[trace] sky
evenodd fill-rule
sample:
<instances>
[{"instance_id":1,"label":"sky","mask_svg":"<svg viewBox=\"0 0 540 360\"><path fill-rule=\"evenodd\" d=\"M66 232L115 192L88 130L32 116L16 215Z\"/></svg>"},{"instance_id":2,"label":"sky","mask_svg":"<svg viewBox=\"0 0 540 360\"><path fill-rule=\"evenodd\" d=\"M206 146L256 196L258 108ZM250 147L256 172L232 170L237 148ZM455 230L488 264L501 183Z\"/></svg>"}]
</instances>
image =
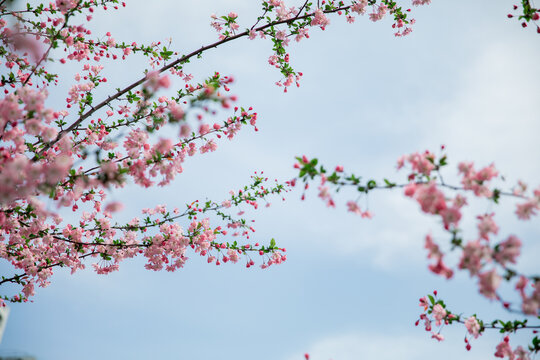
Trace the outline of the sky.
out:
<instances>
[{"instance_id":1,"label":"sky","mask_svg":"<svg viewBox=\"0 0 540 360\"><path fill-rule=\"evenodd\" d=\"M391 359L483 359L491 357L501 334L490 333L473 342L471 352L464 351L464 327L443 327L444 342L437 343L422 328L413 326L420 312L417 299L436 289L454 311L489 319L507 314L478 294L475 283L464 272L448 282L429 273L422 239L430 231L444 243L445 238L436 219L421 214L418 205L397 191L374 193L369 197L370 221L346 212L345 202L358 196L352 193L339 193L336 209L328 209L312 191L303 202L297 189L250 215L256 220L257 236L262 244L272 238L287 249L288 261L265 270L229 264L219 268L194 255L182 270L172 273L146 271L143 258L124 261L119 272L100 277L89 268L70 276L69 271L57 270L49 287L37 290L32 303L13 305L0 349L0 354L25 353L42 360L72 360L130 358L299 360L308 351L314 360ZM512 4L503 0L451 1L434 0L431 5L412 9L417 22L410 37L394 38L389 20L374 24L366 17L358 17L353 25L334 15L326 31L311 29L310 39L290 45L291 63L304 74L300 87L284 90L274 85L281 75L267 63L272 47L270 41L241 39L212 50L185 69L201 80L215 71L235 76L231 92L237 95L239 105L252 106L259 113L258 132L245 128L234 141L220 143L217 152L187 160L182 174L167 188L143 190L135 186L113 191L109 197L127 204L120 218L136 217L143 208L165 203L173 207L198 199L225 199L229 191L249 182L254 171L263 171L270 177L284 181L294 177L294 156L305 154L332 167L339 164L357 174L372 178L404 179L405 174L396 172L396 159L403 154L446 146L450 165L444 175L452 179L459 161L474 161L479 167L494 162L507 181L502 184L509 189L519 178L536 187L540 174L539 149L540 35L506 18ZM238 13L241 26L250 26L261 8L257 1L169 1L133 1L116 13L97 12L90 27L101 34L110 31L118 41L152 42L172 38L172 46L183 54L218 39L210 24L210 14ZM462 223L473 239L477 212L497 210L502 237L516 233L525 243L518 269L537 274L540 249L538 219L525 223L515 220L512 201L506 200L496 209L474 202ZM122 87L142 76L144 61L104 69L112 87ZM65 98L65 83L50 95L51 106ZM12 269L2 261L0 272L9 274ZM219 112L216 119L227 118L227 113Z\"/></svg>"}]
</instances>

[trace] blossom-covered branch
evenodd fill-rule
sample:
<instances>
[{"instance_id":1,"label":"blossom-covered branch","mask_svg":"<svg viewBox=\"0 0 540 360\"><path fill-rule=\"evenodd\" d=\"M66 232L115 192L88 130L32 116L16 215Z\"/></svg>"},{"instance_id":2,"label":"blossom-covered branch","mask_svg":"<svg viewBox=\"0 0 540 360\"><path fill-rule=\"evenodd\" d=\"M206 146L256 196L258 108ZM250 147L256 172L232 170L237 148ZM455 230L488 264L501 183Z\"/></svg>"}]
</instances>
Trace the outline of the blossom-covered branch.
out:
<instances>
[{"instance_id":1,"label":"blossom-covered branch","mask_svg":"<svg viewBox=\"0 0 540 360\"><path fill-rule=\"evenodd\" d=\"M144 219L135 218L126 224L111 224L112 213L120 209L120 203L109 203L101 214L101 204L106 194L100 194L100 201L93 198L94 212L84 212L78 226L68 225L60 229L55 225L43 226L36 232L36 224L28 215L44 209L33 209L29 206L18 211L19 230L16 223L10 223L11 227L5 227L4 231L18 230L10 238L9 244L2 244L2 253L17 269L22 269L25 273L9 277L2 276L0 284L15 283L23 286L23 293L11 297L4 295L3 299L13 301L26 301L34 292L34 285L46 286L55 267L69 267L72 272L85 268L83 259L90 256L101 259L92 265L98 273L103 274L118 270L120 261L141 254L149 259L146 268L157 271L165 268L169 271L173 271L183 266L187 258L187 252L190 247L197 253L206 257L209 263L214 262L218 265L230 261L236 263L244 255L247 268L256 264L248 255L251 251L263 257L262 268L281 263L286 259L283 248L278 248L273 238L268 246L256 244L239 244L238 241L230 242L218 239L225 236L242 237L248 240L255 229L246 219L230 214L227 209L240 207L244 204L257 209L260 201L266 201L267 196L280 194L287 189L281 184L277 183L267 186L268 179L257 174L252 177L253 182L236 191L232 191L229 199L219 203L208 200L202 203L198 201L187 204L184 212L177 209L170 211L163 205L143 210ZM212 212L223 222L220 226L212 227L207 216ZM184 231L176 221L185 217L190 221L188 230ZM144 235L149 231L156 227L154 235ZM239 211L238 216L242 215L245 211Z\"/></svg>"},{"instance_id":2,"label":"blossom-covered branch","mask_svg":"<svg viewBox=\"0 0 540 360\"><path fill-rule=\"evenodd\" d=\"M540 340L535 329L540 329L540 323L530 324L528 319L503 321L505 320L497 319L490 321L485 321L478 318L476 314L468 317L450 311L443 300L437 297L438 293L434 290L433 295L429 294L421 299L419 305L423 308L423 312L415 323L416 327L422 321L426 331L431 332L433 338L439 341L445 340L441 330L443 326L455 323L459 323L464 325L466 329L465 342L465 347L467 351L471 351L471 339L476 339L480 336L487 330L498 330L502 335L506 334L501 341L496 347L495 357L503 358L506 357L513 360L530 360L530 355L540 353ZM531 331L531 343L525 348L518 345L513 351L510 345L510 335L519 331L522 332L527 330ZM437 333L433 329L433 322L438 328Z\"/></svg>"},{"instance_id":3,"label":"blossom-covered branch","mask_svg":"<svg viewBox=\"0 0 540 360\"><path fill-rule=\"evenodd\" d=\"M309 159L305 156L298 158L294 166L298 171L298 177L288 182L294 187L299 180L305 182L303 198L310 182L319 179L319 196L328 206L335 207L332 193L343 188L351 188L366 198L372 191L380 190L401 189L406 197L414 199L419 205L422 212L437 217L440 221L444 231L450 235L448 241L448 251L459 251L461 255L457 269L468 271L470 276L477 279L479 291L486 298L500 302L504 309L521 315L538 317L540 306L540 276L523 274L513 267L521 253L522 241L515 235L510 235L497 242L492 241L499 232L499 227L495 221L495 212L477 214L478 235L472 240L466 240L460 225L463 214L463 208L469 204L468 196L485 199L492 204L498 204L502 196L517 200L515 214L521 220L529 220L540 211L540 187L529 193L527 184L520 181L511 191L504 191L491 185L492 181L498 177L498 172L493 164L477 169L471 161L458 164L458 172L461 182L459 186L447 184L443 179L442 169L447 166L447 157L444 153L438 156L431 152L427 151L399 157L397 165L397 169L408 169L407 181L401 184L385 179L381 182L372 179L363 180L361 176L346 173L342 166L337 166L332 173L319 164L317 159ZM453 277L455 269L444 261L446 253L431 234L427 234L424 241L431 262L428 267L431 272L449 279ZM522 302L516 307L500 294L499 288L503 279L507 282L514 281L514 287ZM372 215L368 209L362 210L356 199L347 202L348 210L370 219Z\"/></svg>"}]
</instances>

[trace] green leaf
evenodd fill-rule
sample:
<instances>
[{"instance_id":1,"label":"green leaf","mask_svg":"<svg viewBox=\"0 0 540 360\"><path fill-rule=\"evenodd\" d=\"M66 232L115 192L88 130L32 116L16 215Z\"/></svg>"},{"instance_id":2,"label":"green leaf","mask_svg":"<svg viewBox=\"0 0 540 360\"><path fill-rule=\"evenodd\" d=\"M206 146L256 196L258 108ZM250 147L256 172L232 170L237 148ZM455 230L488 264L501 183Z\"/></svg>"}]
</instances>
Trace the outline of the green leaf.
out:
<instances>
[{"instance_id":1,"label":"green leaf","mask_svg":"<svg viewBox=\"0 0 540 360\"><path fill-rule=\"evenodd\" d=\"M384 181L388 188L389 186L390 188L396 186L396 184L391 182L387 179L384 179Z\"/></svg>"},{"instance_id":2,"label":"green leaf","mask_svg":"<svg viewBox=\"0 0 540 360\"><path fill-rule=\"evenodd\" d=\"M367 185L368 189L372 189L376 187L377 185L376 181L372 180L371 180L369 181L368 181Z\"/></svg>"}]
</instances>

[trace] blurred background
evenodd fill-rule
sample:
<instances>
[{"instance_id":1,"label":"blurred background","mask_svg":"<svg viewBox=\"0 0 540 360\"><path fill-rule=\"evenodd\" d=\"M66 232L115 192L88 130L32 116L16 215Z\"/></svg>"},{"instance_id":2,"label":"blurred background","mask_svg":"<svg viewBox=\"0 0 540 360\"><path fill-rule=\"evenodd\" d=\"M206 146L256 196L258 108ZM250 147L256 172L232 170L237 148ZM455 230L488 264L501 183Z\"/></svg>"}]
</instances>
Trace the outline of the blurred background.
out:
<instances>
[{"instance_id":1,"label":"blurred background","mask_svg":"<svg viewBox=\"0 0 540 360\"><path fill-rule=\"evenodd\" d=\"M417 299L436 289L452 311L488 320L498 316L513 319L497 305L479 296L476 284L463 272L448 281L428 273L423 238L430 231L444 247L449 242L436 219L421 214L419 206L396 190L370 194L368 203L361 197L360 206L368 205L375 218L368 221L346 211L345 201L358 198L356 193L339 192L336 209L328 209L313 190L303 202L299 188L281 197L274 198L270 207L247 213L256 220L256 241L267 244L272 237L287 250L288 261L265 270L230 264L217 267L194 254L184 268L174 273L145 271L143 258L122 262L119 272L100 277L89 268L72 275L67 270L57 269L48 288L38 288L32 303L10 305L11 312L0 348L0 356L25 355L41 360L132 359L173 359L300 360L307 351L317 360L382 359L475 359L492 357L501 334L491 332L472 342L472 351L465 351L464 326L443 327L444 342L438 343L422 328L413 326L421 311ZM141 209L161 204L180 207L197 199L226 200L229 191L249 183L253 171L264 171L268 176L285 182L294 176L294 155L317 157L330 168L338 164L360 176L405 180L406 172L396 172L396 159L403 154L446 146L450 165L444 174L450 180L455 178L457 162L468 160L480 167L494 162L506 180L500 185L510 189L519 178L535 187L540 183L539 149L540 37L534 29L522 29L518 21L505 18L513 3L501 0L454 1L413 8L414 32L406 38L395 38L389 18L377 23L358 15L354 24L347 24L344 17L332 16L325 32L312 27L309 39L290 43L292 67L304 73L300 88L290 88L287 94L274 84L281 75L266 62L273 49L270 41L241 39L211 50L185 68L198 80L217 72L235 77L231 92L238 96L238 105L251 106L259 113L258 133L247 127L232 141L220 141L217 152L187 159L183 172L170 187L142 190L134 185L110 192L109 199L123 201L126 206L119 219L138 217ZM258 1L163 0L155 2L133 1L117 11L97 11L89 25L95 35L110 32L117 41L145 43L172 40L172 48L184 54L218 39L210 24L210 15L237 11L241 28L250 27L261 12ZM540 252L538 218L526 223L514 219L514 200L504 199L497 209L484 202L473 203L463 219L466 241L476 238L475 215L496 210L500 239L514 233L524 241L524 250L517 268L527 273L537 273ZM123 87L142 76L146 61L109 64L104 71L112 88ZM63 106L71 75L56 90L50 89L50 107ZM0 264L1 274L11 274L13 270L5 261ZM78 64L51 69L79 71ZM517 335L510 342L515 346L528 338ZM221 122L230 113L219 111L215 121Z\"/></svg>"}]
</instances>

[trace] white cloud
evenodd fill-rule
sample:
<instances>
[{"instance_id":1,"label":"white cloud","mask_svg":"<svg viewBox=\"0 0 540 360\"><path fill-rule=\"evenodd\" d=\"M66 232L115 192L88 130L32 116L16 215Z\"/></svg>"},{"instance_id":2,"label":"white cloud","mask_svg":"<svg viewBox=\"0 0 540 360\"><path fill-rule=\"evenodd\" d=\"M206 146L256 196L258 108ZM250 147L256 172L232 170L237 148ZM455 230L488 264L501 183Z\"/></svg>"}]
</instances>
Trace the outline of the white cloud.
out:
<instances>
[{"instance_id":1,"label":"white cloud","mask_svg":"<svg viewBox=\"0 0 540 360\"><path fill-rule=\"evenodd\" d=\"M435 132L425 133L426 141L443 139L450 146L449 150L453 159L473 160L498 163L501 171L514 177L522 177L537 178L540 173L540 164L533 160L533 154L537 154L540 149L540 144L537 140L537 135L540 131L537 100L540 95L540 85L537 80L540 76L540 71L536 65L536 60L540 55L540 51L529 43L515 38L503 38L498 41L479 46L474 59L470 64L465 64L459 77L462 85L457 88L453 96L443 103L436 104L427 111L425 119L432 119L437 126L431 130Z\"/></svg>"},{"instance_id":2,"label":"white cloud","mask_svg":"<svg viewBox=\"0 0 540 360\"><path fill-rule=\"evenodd\" d=\"M310 360L354 360L365 359L388 360L417 360L437 358L439 360L470 359L486 358L491 358L493 353L491 345L481 339L472 343L473 349L468 353L461 342L449 341L438 342L430 338L430 334L419 331L417 335L408 335L391 333L359 332L347 333L328 337L320 340L308 347L307 351L292 354L284 359L289 360L303 360L305 352L310 353Z\"/></svg>"}]
</instances>

